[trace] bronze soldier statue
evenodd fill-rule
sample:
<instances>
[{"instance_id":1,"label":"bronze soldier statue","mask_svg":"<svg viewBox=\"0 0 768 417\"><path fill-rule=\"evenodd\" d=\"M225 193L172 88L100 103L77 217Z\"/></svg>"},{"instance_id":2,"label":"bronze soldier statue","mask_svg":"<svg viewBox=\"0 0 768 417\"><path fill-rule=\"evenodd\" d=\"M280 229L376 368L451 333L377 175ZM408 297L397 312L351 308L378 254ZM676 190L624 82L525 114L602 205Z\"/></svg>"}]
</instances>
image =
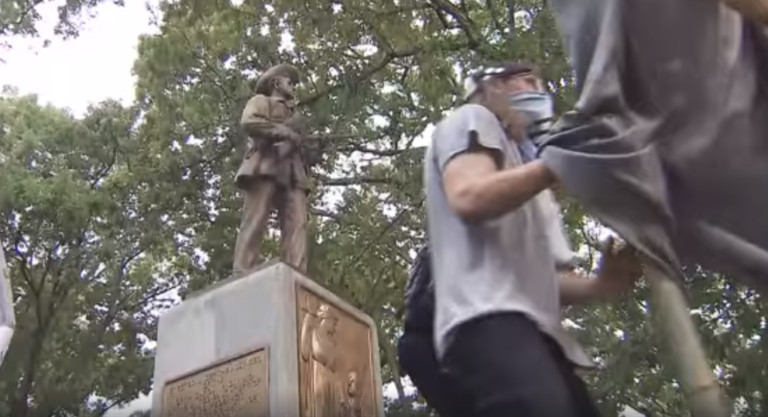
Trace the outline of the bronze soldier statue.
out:
<instances>
[{"instance_id":1,"label":"bronze soldier statue","mask_svg":"<svg viewBox=\"0 0 768 417\"><path fill-rule=\"evenodd\" d=\"M259 77L255 84L255 94L248 102L241 117L241 127L250 138L245 156L236 176L236 184L244 193L244 204L242 218L234 252L233 272L237 277L246 273L261 263L261 245L268 219L273 209L277 209L281 233L281 257L283 261L305 272L307 261L306 253L307 243L307 196L310 186L302 151L302 141L306 135L305 121L294 109L294 86L300 81L300 74L296 68L285 63L270 68Z\"/></svg>"}]
</instances>

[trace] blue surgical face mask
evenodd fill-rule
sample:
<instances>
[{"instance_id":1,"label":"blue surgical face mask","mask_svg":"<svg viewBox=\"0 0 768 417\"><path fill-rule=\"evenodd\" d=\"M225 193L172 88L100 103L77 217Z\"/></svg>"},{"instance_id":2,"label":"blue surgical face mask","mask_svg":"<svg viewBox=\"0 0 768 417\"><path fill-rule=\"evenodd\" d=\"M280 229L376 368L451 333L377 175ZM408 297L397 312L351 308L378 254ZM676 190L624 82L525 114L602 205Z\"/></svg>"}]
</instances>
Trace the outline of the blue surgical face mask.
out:
<instances>
[{"instance_id":1,"label":"blue surgical face mask","mask_svg":"<svg viewBox=\"0 0 768 417\"><path fill-rule=\"evenodd\" d=\"M552 98L548 93L535 91L527 91L509 95L509 104L526 119L528 124L527 130L532 139L548 131L551 126L554 114L553 109L553 102Z\"/></svg>"}]
</instances>

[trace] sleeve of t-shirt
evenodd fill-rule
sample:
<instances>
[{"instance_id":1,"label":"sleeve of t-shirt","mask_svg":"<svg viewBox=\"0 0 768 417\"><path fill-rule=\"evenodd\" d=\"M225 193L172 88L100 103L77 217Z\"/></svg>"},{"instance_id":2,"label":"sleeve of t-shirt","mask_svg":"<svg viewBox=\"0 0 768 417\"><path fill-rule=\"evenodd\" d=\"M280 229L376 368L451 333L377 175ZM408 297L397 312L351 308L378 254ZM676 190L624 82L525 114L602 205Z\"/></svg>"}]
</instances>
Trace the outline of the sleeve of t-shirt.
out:
<instances>
[{"instance_id":1,"label":"sleeve of t-shirt","mask_svg":"<svg viewBox=\"0 0 768 417\"><path fill-rule=\"evenodd\" d=\"M453 112L436 131L433 141L434 153L440 170L443 171L448 162L458 155L465 152L484 148L496 154L497 162L503 155L505 136L500 124L495 115L483 106L471 104L462 107Z\"/></svg>"}]
</instances>

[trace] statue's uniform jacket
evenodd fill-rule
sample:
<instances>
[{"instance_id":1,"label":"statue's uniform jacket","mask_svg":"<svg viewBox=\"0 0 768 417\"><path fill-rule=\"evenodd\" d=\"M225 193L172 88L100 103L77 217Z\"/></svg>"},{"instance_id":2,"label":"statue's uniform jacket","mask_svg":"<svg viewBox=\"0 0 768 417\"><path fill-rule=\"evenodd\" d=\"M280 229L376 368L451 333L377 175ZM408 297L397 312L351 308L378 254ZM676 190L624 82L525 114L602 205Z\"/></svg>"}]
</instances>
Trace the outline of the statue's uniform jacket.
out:
<instances>
[{"instance_id":1,"label":"statue's uniform jacket","mask_svg":"<svg viewBox=\"0 0 768 417\"><path fill-rule=\"evenodd\" d=\"M248 101L241 118L241 128L250 138L244 159L237 172L235 180L238 187L243 190L245 197L242 220L235 249L234 270L235 274L248 272L260 263L261 241L271 209L277 209L280 221L282 248L282 257L284 261L302 270L306 270L306 229L307 213L306 202L310 184L300 150L283 157L278 155L276 144L278 140L273 133L277 125L289 122L294 113L293 103L277 97L257 94Z\"/></svg>"},{"instance_id":2,"label":"statue's uniform jacket","mask_svg":"<svg viewBox=\"0 0 768 417\"><path fill-rule=\"evenodd\" d=\"M284 187L290 187L308 190L310 185L300 153L296 152L283 159L279 159L275 147L271 145L273 141L268 132L277 124L285 122L294 115L293 104L279 98L259 94L252 97L248 102L243 112L241 120L241 128L251 137L245 157L236 175L236 182L240 188L247 188L240 184L252 181L255 177L262 176L268 177Z\"/></svg>"}]
</instances>

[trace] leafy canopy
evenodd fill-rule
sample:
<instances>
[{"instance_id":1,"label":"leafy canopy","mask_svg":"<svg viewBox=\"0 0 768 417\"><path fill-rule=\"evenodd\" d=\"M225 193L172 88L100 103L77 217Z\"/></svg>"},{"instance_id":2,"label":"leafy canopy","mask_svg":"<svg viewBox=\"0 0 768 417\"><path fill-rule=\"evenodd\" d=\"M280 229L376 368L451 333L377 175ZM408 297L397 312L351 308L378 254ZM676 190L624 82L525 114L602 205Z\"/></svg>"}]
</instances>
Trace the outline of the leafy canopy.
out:
<instances>
[{"instance_id":1,"label":"leafy canopy","mask_svg":"<svg viewBox=\"0 0 768 417\"><path fill-rule=\"evenodd\" d=\"M274 64L290 61L304 72L300 93L301 111L311 117L317 133L330 134L321 163L312 168L310 276L372 316L378 325L385 382L395 382L400 401L387 405L391 415L425 415L407 394L396 363L395 342L402 329L402 297L411 255L425 239L421 172L423 131L459 101L459 79L477 65L521 58L538 63L562 110L575 100L572 80L552 17L542 0L517 0L510 20L510 2L458 0L310 1L287 0L234 2L178 0L160 3L163 17L157 34L142 37L134 70L137 77L136 102L130 109L109 101L93 107L81 121L60 110L41 106L32 97L10 97L0 102L0 208L3 216L0 234L12 273L19 327L0 376L0 415L100 415L109 405L125 403L150 388L151 353L146 342L154 339L157 311L165 307L169 289L183 294L228 277L242 201L232 181L246 143L237 126L254 76ZM603 366L585 377L606 415L613 415L625 404L660 415L684 415L684 403L646 312L647 289L642 287L623 304L567 310L575 331ZM756 416L768 407L764 395L768 373L763 299L720 276L693 267L687 271L696 316L712 360L731 397L739 398L740 416ZM595 256L597 224L577 205L563 197L564 215L573 243L589 257ZM267 256L276 256L277 230L272 229L266 245Z\"/></svg>"}]
</instances>

